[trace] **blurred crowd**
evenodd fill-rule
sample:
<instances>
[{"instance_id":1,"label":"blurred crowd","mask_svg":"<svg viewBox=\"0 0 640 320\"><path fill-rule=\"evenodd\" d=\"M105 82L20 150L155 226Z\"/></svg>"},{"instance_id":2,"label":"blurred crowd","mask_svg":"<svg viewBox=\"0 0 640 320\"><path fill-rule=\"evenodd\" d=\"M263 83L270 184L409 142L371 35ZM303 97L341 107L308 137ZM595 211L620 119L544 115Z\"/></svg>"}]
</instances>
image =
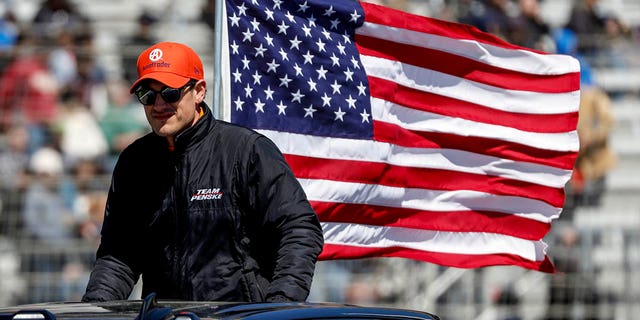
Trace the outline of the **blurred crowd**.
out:
<instances>
[{"instance_id":1,"label":"blurred crowd","mask_svg":"<svg viewBox=\"0 0 640 320\"><path fill-rule=\"evenodd\" d=\"M134 23L135 29L116 37L121 52L120 73L114 76L101 67L96 50L94 23L72 0L42 0L32 18L25 23L18 20L12 9L12 1L0 1L0 265L14 257L19 262L0 269L0 305L55 300L78 300L84 289L99 237L111 170L119 153L131 142L150 131L141 107L127 90L135 75L137 54L158 40L153 31L160 17L148 10L142 10ZM214 1L203 1L201 23L212 28L213 14L209 17ZM34 291L30 283L20 283L18 274L30 274L28 282L38 282ZM73 255L73 248L88 247L84 256ZM29 256L17 251L21 248L31 248ZM57 279L45 278L50 274L62 275Z\"/></svg>"},{"instance_id":2,"label":"blurred crowd","mask_svg":"<svg viewBox=\"0 0 640 320\"><path fill-rule=\"evenodd\" d=\"M37 11L28 23L19 22L8 0L0 0L0 86L0 258L9 257L21 241L31 241L42 247L43 259L36 255L15 265L0 262L0 292L0 305L41 300L74 300L81 294L92 255L72 259L46 260L46 253L81 242L94 248L98 242L109 176L119 152L136 138L149 131L142 109L127 91L134 76L137 53L160 39L155 31L163 19L150 11L143 11L135 22L135 29L118 38L121 68L117 76L110 75L98 63L93 22L78 6L85 2L68 0L42 0ZM541 14L540 0L377 0L372 2L431 17L470 24L514 44L542 51L572 55L580 61L582 82L579 129L581 145L574 176L567 186L566 207L561 219L570 223L575 209L580 206L597 206L604 190L607 173L614 167L616 160L607 143L612 124L611 97L593 81L592 67L626 67L628 63L621 51L634 37L636 31L616 16L602 10L598 0L574 0L563 26L551 26ZM345 285L335 292L325 291L320 298L362 304L409 298L391 289L381 292L375 282L353 277L353 269L367 269L375 276L375 267L364 261L331 265L333 275L343 275ZM30 272L34 273L61 272L64 284L54 293L46 292L40 297L19 298L21 293L16 283L8 283L20 277L6 276L11 272ZM214 0L203 0L198 23L214 29ZM577 265L561 261L574 256L565 252L557 257L559 270L570 274ZM570 249L579 242L570 226L559 243ZM497 296L496 304L513 304L513 297ZM569 293L557 291L566 300ZM8 296L15 299L3 301Z\"/></svg>"}]
</instances>

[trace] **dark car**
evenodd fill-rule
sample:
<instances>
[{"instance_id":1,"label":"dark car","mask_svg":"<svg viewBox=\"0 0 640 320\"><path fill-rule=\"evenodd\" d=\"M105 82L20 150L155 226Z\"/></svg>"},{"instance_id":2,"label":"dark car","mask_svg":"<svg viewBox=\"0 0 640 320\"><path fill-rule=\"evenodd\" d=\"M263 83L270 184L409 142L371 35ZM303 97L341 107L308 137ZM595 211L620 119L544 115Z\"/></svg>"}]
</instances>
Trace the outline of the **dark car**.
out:
<instances>
[{"instance_id":1,"label":"dark car","mask_svg":"<svg viewBox=\"0 0 640 320\"><path fill-rule=\"evenodd\" d=\"M0 309L0 320L19 319L42 319L46 320L61 319L90 319L117 320L121 319L136 320L160 320L233 319L259 320L264 319L415 319L440 319L436 316L425 312L402 309L375 307L366 307L340 304L324 303L244 303L210 302L157 301L153 294L142 300L132 300L92 303L74 303L70 302L33 304Z\"/></svg>"}]
</instances>

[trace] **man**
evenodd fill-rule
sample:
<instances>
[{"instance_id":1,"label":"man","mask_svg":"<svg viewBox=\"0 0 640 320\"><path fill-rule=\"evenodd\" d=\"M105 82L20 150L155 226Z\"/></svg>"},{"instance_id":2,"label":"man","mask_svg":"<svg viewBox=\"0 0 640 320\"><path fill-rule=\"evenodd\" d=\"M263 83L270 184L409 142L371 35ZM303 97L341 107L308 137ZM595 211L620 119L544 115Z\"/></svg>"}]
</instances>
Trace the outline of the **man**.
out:
<instances>
[{"instance_id":1,"label":"man","mask_svg":"<svg viewBox=\"0 0 640 320\"><path fill-rule=\"evenodd\" d=\"M143 278L143 296L155 291L159 299L241 301L261 302L304 301L308 295L316 261L324 242L319 222L304 193L277 147L265 137L251 130L214 119L208 106L203 102L206 91L201 60L191 48L177 43L163 42L152 46L141 53L137 61L138 79L130 89L142 104L153 132L137 140L122 152L115 167L106 207L101 242L83 301L127 299L140 273Z\"/></svg>"}]
</instances>

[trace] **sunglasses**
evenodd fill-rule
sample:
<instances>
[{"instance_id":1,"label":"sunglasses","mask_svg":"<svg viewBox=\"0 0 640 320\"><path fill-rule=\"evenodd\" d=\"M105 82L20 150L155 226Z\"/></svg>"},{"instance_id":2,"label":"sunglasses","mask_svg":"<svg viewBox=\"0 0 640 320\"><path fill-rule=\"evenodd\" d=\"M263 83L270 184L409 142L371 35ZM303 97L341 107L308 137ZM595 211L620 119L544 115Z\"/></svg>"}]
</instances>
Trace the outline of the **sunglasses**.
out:
<instances>
[{"instance_id":1,"label":"sunglasses","mask_svg":"<svg viewBox=\"0 0 640 320\"><path fill-rule=\"evenodd\" d=\"M134 91L134 93L140 103L144 105L152 105L155 103L158 93L166 103L174 103L180 100L183 90L184 90L194 85L196 82L195 80L191 80L186 84L179 88L166 87L158 91L152 90L151 88L141 85L137 87Z\"/></svg>"}]
</instances>

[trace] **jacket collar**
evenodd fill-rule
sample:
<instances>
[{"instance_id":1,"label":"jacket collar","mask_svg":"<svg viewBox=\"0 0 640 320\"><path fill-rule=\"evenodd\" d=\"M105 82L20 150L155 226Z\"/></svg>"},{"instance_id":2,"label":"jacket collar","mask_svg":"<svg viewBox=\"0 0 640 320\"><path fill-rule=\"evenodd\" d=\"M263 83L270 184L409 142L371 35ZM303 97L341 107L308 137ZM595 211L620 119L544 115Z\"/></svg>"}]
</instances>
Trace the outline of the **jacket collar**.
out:
<instances>
[{"instance_id":1,"label":"jacket collar","mask_svg":"<svg viewBox=\"0 0 640 320\"><path fill-rule=\"evenodd\" d=\"M196 144L204 138L210 130L210 129L214 124L214 118L212 112L206 103L202 102L201 108L204 110L204 114L199 118L195 124L177 135L175 138L175 152L182 152L191 146Z\"/></svg>"}]
</instances>

